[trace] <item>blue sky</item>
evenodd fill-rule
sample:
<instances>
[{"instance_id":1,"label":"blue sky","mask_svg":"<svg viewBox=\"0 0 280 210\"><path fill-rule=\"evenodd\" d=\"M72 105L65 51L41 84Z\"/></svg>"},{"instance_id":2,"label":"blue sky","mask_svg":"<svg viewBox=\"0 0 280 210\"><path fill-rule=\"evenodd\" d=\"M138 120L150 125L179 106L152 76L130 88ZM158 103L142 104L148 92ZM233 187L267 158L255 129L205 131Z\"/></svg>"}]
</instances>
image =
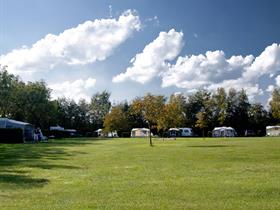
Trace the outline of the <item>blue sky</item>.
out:
<instances>
[{"instance_id":1,"label":"blue sky","mask_svg":"<svg viewBox=\"0 0 280 210\"><path fill-rule=\"evenodd\" d=\"M252 100L259 101L265 104L273 87L280 86L280 30L279 26L280 14L280 2L275 0L265 1L198 0L150 1L146 0L136 1L127 0L95 1L62 0L58 1L28 0L23 1L9 0L0 0L0 64L8 64L10 73L19 74L22 79L32 81L42 79L46 81L53 90L53 96L58 97L63 95L77 100L81 97L88 98L94 93L106 89L111 91L113 101L129 100L149 92L168 95L174 92L190 93L201 87L214 91L219 86L227 88L232 87L246 89ZM86 21L90 21L89 26L84 25ZM47 33L53 36L46 37ZM83 25L78 29L79 24Z\"/></svg>"}]
</instances>

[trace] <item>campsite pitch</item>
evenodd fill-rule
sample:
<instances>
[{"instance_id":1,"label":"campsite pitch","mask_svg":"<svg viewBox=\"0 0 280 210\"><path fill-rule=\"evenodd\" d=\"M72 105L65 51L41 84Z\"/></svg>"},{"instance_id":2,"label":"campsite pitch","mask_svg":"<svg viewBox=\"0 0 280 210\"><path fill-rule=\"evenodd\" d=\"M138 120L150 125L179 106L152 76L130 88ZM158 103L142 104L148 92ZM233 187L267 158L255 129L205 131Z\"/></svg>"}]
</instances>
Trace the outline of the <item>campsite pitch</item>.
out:
<instances>
[{"instance_id":1,"label":"campsite pitch","mask_svg":"<svg viewBox=\"0 0 280 210\"><path fill-rule=\"evenodd\" d=\"M72 139L52 140L48 143L36 144L0 144L0 209L122 209L164 209L274 209L280 209L280 138L263 138L195 139L188 138L164 141L154 139L155 147L148 146L148 139L117 139L107 140L85 139Z\"/></svg>"}]
</instances>

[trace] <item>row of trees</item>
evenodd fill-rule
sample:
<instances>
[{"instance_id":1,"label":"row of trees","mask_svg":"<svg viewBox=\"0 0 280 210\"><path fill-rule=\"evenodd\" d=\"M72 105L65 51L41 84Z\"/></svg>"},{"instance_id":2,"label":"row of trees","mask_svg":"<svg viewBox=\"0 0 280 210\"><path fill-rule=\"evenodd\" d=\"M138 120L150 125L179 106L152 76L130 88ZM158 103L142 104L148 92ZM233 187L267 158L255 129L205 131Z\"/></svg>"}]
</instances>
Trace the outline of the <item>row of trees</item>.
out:
<instances>
[{"instance_id":1,"label":"row of trees","mask_svg":"<svg viewBox=\"0 0 280 210\"><path fill-rule=\"evenodd\" d=\"M238 91L232 88L227 92L222 88L217 89L216 93L211 93L205 90L200 90L186 97L183 95L172 95L168 98L161 95L156 95L148 94L145 96L136 98L130 103L125 102L111 106L110 98L110 94L106 91L94 94L89 102L81 100L77 103L72 100L64 98L53 100L50 98L51 91L43 81L25 83L16 76L8 73L5 66L0 69L0 117L6 117L22 121L26 121L43 128L47 128L52 125L59 125L68 128L74 128L78 130L83 134L102 128L107 132L117 131L120 136L127 136L132 128L137 127L150 127L153 133L161 135L170 127L192 127L198 135L205 135L216 126L231 126L235 128L239 135L243 135L245 129L255 130L259 135L263 135L265 131L265 126L271 124L276 124L280 122L280 89L275 89L272 94L272 99L270 103L270 109L266 110L260 103L250 103L244 90Z\"/></svg>"},{"instance_id":2,"label":"row of trees","mask_svg":"<svg viewBox=\"0 0 280 210\"><path fill-rule=\"evenodd\" d=\"M106 115L104 123L105 130L109 132L115 130L120 132L128 130L135 126L133 119L138 119L145 127L149 126L154 133L161 135L169 128L174 127L192 127L198 135L207 135L215 126L230 126L235 128L238 134L242 136L247 129L254 130L259 135L265 135L265 126L278 123L280 119L280 90L274 90L271 105L271 111L267 111L260 103L250 103L245 90L237 91L231 88L227 93L224 88L219 88L215 93L211 93L205 90L199 90L186 98L182 95L171 95L168 100L163 96L159 96L148 94L146 96L133 100L131 104L120 104L112 107L111 112Z\"/></svg>"},{"instance_id":3,"label":"row of trees","mask_svg":"<svg viewBox=\"0 0 280 210\"><path fill-rule=\"evenodd\" d=\"M53 101L50 96L51 92L44 81L23 83L18 77L8 73L6 66L2 67L0 65L0 117L4 117L28 122L44 129L48 129L51 125L59 125L68 128L74 128L83 133L92 131L103 126L103 121L105 116L109 111L111 107L111 102L109 101L110 93L103 91L92 96L90 104L84 100L81 100L77 103L73 100L62 98Z\"/></svg>"}]
</instances>

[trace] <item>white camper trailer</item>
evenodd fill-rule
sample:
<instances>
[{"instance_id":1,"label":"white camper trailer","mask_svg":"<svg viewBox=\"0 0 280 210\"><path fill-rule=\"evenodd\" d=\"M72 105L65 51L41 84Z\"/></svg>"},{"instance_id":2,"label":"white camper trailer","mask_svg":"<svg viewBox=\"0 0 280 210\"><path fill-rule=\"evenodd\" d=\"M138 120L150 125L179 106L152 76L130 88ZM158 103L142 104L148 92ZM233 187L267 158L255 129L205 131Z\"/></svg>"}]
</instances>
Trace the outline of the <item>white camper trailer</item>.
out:
<instances>
[{"instance_id":1,"label":"white camper trailer","mask_svg":"<svg viewBox=\"0 0 280 210\"><path fill-rule=\"evenodd\" d=\"M181 132L181 136L184 137L193 136L193 132L191 128L186 127L184 128L179 128L179 129Z\"/></svg>"},{"instance_id":2,"label":"white camper trailer","mask_svg":"<svg viewBox=\"0 0 280 210\"><path fill-rule=\"evenodd\" d=\"M280 126L267 126L266 129L266 135L269 136L280 136Z\"/></svg>"},{"instance_id":3,"label":"white camper trailer","mask_svg":"<svg viewBox=\"0 0 280 210\"><path fill-rule=\"evenodd\" d=\"M191 128L187 128L188 127L184 128L170 128L168 131L169 136L172 137L186 137L193 136L193 133Z\"/></svg>"},{"instance_id":4,"label":"white camper trailer","mask_svg":"<svg viewBox=\"0 0 280 210\"><path fill-rule=\"evenodd\" d=\"M215 127L212 132L212 136L215 137L233 137L237 135L235 129L231 127Z\"/></svg>"},{"instance_id":5,"label":"white camper trailer","mask_svg":"<svg viewBox=\"0 0 280 210\"><path fill-rule=\"evenodd\" d=\"M147 128L133 128L131 131L131 137L148 137L150 132L151 131ZM153 135L152 132L151 135Z\"/></svg>"}]
</instances>

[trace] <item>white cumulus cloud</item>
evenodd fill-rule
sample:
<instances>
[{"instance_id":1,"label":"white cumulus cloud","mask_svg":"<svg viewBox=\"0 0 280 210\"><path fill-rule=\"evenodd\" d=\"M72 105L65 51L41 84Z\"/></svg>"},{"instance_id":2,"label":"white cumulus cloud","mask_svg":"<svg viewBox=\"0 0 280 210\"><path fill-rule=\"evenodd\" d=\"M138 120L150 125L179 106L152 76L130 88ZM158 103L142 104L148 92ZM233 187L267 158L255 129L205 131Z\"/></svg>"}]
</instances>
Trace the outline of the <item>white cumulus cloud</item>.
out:
<instances>
[{"instance_id":1,"label":"white cumulus cloud","mask_svg":"<svg viewBox=\"0 0 280 210\"><path fill-rule=\"evenodd\" d=\"M280 86L280 75L279 75L275 78L276 84L279 88Z\"/></svg>"},{"instance_id":2,"label":"white cumulus cloud","mask_svg":"<svg viewBox=\"0 0 280 210\"><path fill-rule=\"evenodd\" d=\"M80 79L73 81L66 81L59 83L50 84L48 88L52 89L52 98L57 98L64 97L72 99L76 101L77 102L81 99L85 99L88 101L89 101L91 96L91 92L90 90L95 86L96 82L97 81L93 78L89 78L86 80Z\"/></svg>"},{"instance_id":3,"label":"white cumulus cloud","mask_svg":"<svg viewBox=\"0 0 280 210\"><path fill-rule=\"evenodd\" d=\"M212 51L208 51L204 54L180 56L174 64L170 62L179 55L183 45L183 32L178 33L173 29L168 32L161 32L159 36L152 42L145 47L142 53L136 55L131 62L131 66L127 68L125 72L118 75L113 78L113 82L122 82L128 80L135 81L144 84L156 77L162 79L162 88L173 86L186 89L187 92L192 92L199 88L204 88L213 91L220 87L224 87L225 89L234 88L238 90L245 89L250 99L253 99L255 96L265 94L261 86L263 84L261 80L265 78L268 80L275 77L276 85L280 87L280 44L274 44L267 46L261 54L255 58L253 55L241 56L243 55L235 55L228 58L222 50ZM266 90L271 90L272 86Z\"/></svg>"},{"instance_id":4,"label":"white cumulus cloud","mask_svg":"<svg viewBox=\"0 0 280 210\"><path fill-rule=\"evenodd\" d=\"M260 55L255 58L252 55L244 56L239 55L226 58L224 51L209 51L204 55L192 55L178 58L177 62L173 65L169 65L169 68L166 72L162 73L162 87L175 86L181 88L185 88L190 91L202 87L212 91L220 87L224 87L225 89L234 88L240 90L241 88L245 89L251 99L257 95L261 95L265 92L260 87L260 81L263 76L270 78L280 73L280 45L276 44L272 44L266 48ZM276 76L276 84L280 84L280 77Z\"/></svg>"},{"instance_id":5,"label":"white cumulus cloud","mask_svg":"<svg viewBox=\"0 0 280 210\"><path fill-rule=\"evenodd\" d=\"M272 78L275 74L279 74L280 70L280 45L275 43L271 45L266 47L264 51L257 57L249 68L245 69L243 76L246 80L251 80L256 79L263 75L267 75Z\"/></svg>"},{"instance_id":6,"label":"white cumulus cloud","mask_svg":"<svg viewBox=\"0 0 280 210\"><path fill-rule=\"evenodd\" d=\"M145 47L142 53L137 54L131 61L131 66L127 68L125 72L118 75L113 78L113 82L122 82L128 80L132 80L143 84L149 81L160 73L164 71L169 68L167 61L170 61L176 58L181 51L183 44L183 32L178 32L172 29L168 32L160 32L159 36L153 41L147 45Z\"/></svg>"},{"instance_id":7,"label":"white cumulus cloud","mask_svg":"<svg viewBox=\"0 0 280 210\"><path fill-rule=\"evenodd\" d=\"M8 70L13 73L20 74L24 72L31 73L41 71L46 71L54 68L58 65L84 65L86 64L104 60L113 53L114 49L117 47L130 37L134 31L140 30L141 24L139 16L134 11L128 10L115 19L116 18L104 19L98 19L91 21L87 21L73 28L64 31L58 35L50 34L46 35L43 39L39 40L30 47L25 46L18 49L15 49L8 53L0 56L0 64L9 66Z\"/></svg>"}]
</instances>

